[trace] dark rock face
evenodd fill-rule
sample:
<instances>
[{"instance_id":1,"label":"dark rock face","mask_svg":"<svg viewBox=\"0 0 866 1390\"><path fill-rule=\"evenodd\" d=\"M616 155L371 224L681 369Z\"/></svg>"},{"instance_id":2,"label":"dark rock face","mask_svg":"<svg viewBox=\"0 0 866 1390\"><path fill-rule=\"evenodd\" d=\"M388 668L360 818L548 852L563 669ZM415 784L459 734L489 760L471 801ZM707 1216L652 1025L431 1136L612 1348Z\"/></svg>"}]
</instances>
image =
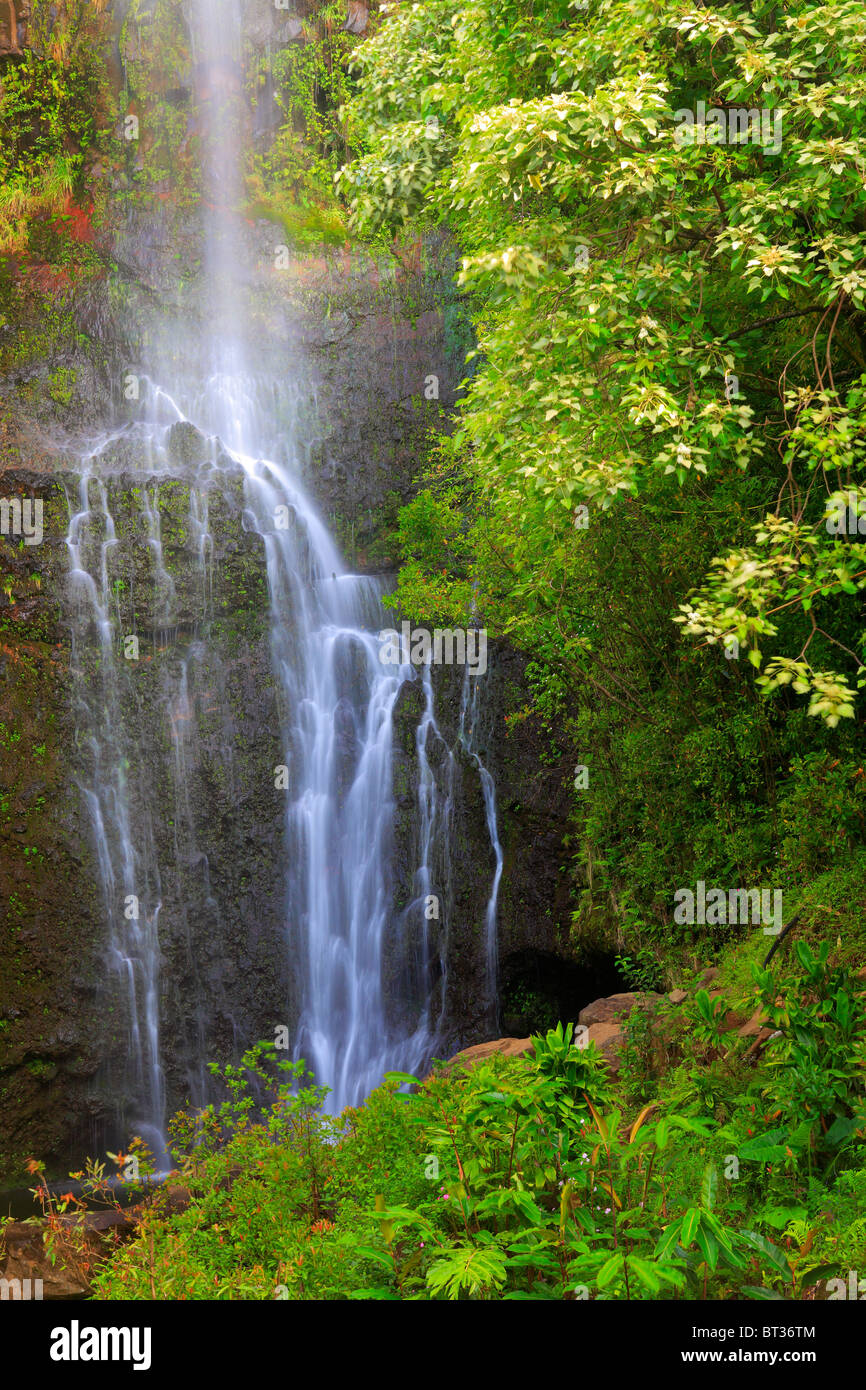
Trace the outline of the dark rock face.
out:
<instances>
[{"instance_id":1,"label":"dark rock face","mask_svg":"<svg viewBox=\"0 0 866 1390\"><path fill-rule=\"evenodd\" d=\"M348 699L344 696L337 706L335 714L336 736L337 784L341 800L352 783L356 769L358 754L358 732L352 707Z\"/></svg>"},{"instance_id":2,"label":"dark rock face","mask_svg":"<svg viewBox=\"0 0 866 1390\"><path fill-rule=\"evenodd\" d=\"M0 536L0 743L0 1142L0 1171L21 1176L27 1156L57 1155L73 1134L81 1144L89 1141L97 1105L83 1099L99 1067L107 1033L96 1002L101 968L98 893L88 862L86 818L74 780L68 640L62 626L56 588L65 566L66 505L62 490L41 474L5 473L0 486L4 496L36 499L43 504L43 543L27 547L12 536Z\"/></svg>"},{"instance_id":3,"label":"dark rock face","mask_svg":"<svg viewBox=\"0 0 866 1390\"><path fill-rule=\"evenodd\" d=\"M497 913L499 990L525 956L544 954L554 974L567 972L575 954L569 937L571 905L560 870L568 855L562 842L568 827L568 789L559 766L541 761L541 749L521 725L509 734L508 716L525 707L530 697L524 674L525 658L500 644L491 644L490 663L479 692L478 713L469 752L457 736L465 697L464 670L456 665L433 667L437 731L428 728L425 754L434 778L442 825L434 843L433 886L442 885L440 922L426 925L437 928L442 950L441 970L429 982L440 993L442 1049L452 1049L494 1037L502 1021L496 1000L488 997L485 917L494 877L495 859L487 823L481 780L473 752L477 754L495 782L498 832L504 858ZM425 710L421 682L405 682L395 709L394 789L398 809L395 898L399 907L412 901L412 873L418 854L417 792L421 771L415 735ZM587 985L583 982L560 992L570 1005ZM411 951L411 935L404 931L395 953Z\"/></svg>"},{"instance_id":4,"label":"dark rock face","mask_svg":"<svg viewBox=\"0 0 866 1390\"><path fill-rule=\"evenodd\" d=\"M212 610L203 604L199 558L187 534L188 486L163 478L151 494L160 510L165 564L173 583L171 628L167 628L151 547L142 541L142 490L149 480L140 475L111 478L106 497L119 539L109 559L124 631L136 631L140 657L125 670L120 699L130 736L128 776L134 824L153 839L152 857L161 867L161 1041L169 1111L189 1097L205 1099L204 1061L229 1057L285 1020L287 991L281 864L284 807L272 771L281 759L270 658L264 559L258 537L241 529L241 481L223 479L210 498L215 584ZM75 744L75 708L81 693L71 670L71 630L65 540L69 514L62 486L45 476L4 476L7 496L18 486L44 501L43 544L20 549L0 540L8 606L0 617L6 655L0 678L0 736L4 743L0 870L0 1160L6 1181L20 1175L25 1158L35 1153L53 1166L85 1151L103 1154L109 1139L116 1140L128 1043L124 984L107 960L107 925L91 824L79 786L86 783L86 748Z\"/></svg>"},{"instance_id":5,"label":"dark rock face","mask_svg":"<svg viewBox=\"0 0 866 1390\"><path fill-rule=\"evenodd\" d=\"M393 543L398 508L409 500L427 449L430 429L447 430L472 339L465 304L450 284L456 252L444 236L408 246L401 257L375 259L356 250L299 255L280 271L273 266L274 247L283 237L281 229L263 220L243 232L246 259L254 271L251 286L252 315L249 338L256 349L267 342L270 361L283 363L284 373L298 384L300 464L303 477L353 569L375 573L396 569L399 557Z\"/></svg>"},{"instance_id":6,"label":"dark rock face","mask_svg":"<svg viewBox=\"0 0 866 1390\"><path fill-rule=\"evenodd\" d=\"M286 1020L287 968L281 871L284 803L275 787L274 769L282 760L275 692L271 672L266 574L260 539L242 526L242 485L238 476L216 478L208 489L212 596L204 591L198 549L188 532L189 486L177 479L161 480L149 493L148 507L159 507L163 562L171 582L171 605L164 609L154 577L153 551L141 538L143 479L121 475L108 483L108 503L120 541L110 560L120 588L120 629L139 633L140 659L129 666L121 697L124 729L133 731L128 779L133 823L153 838L149 861L159 866L161 1052L169 1114L188 1098L201 1105L211 1096L205 1062L233 1056ZM124 1072L115 1055L102 1071L106 1087ZM123 1022L125 996L121 990L117 1007Z\"/></svg>"},{"instance_id":7,"label":"dark rock face","mask_svg":"<svg viewBox=\"0 0 866 1390\"><path fill-rule=\"evenodd\" d=\"M141 655L123 675L124 724L132 732L130 781L136 824L146 825L160 867L161 1041L168 1110L208 1098L207 1060L227 1060L295 1015L284 918L284 801L274 782L274 768L284 761L271 665L265 561L260 539L243 527L242 480L235 474L209 474L208 519L214 543L212 600L204 602L199 554L189 534L190 479L121 472L106 478L106 497L119 542L110 553L110 580L116 587L121 629L138 634ZM36 1154L54 1170L119 1142L128 1023L123 982L107 963L108 928L89 818L79 788L86 750L76 745L65 533L79 494L68 474L5 475L4 492L39 498L44 506L44 542L30 547L0 539L5 604L0 610L0 737L3 743L0 832L0 1172L7 1184L21 1178L25 1159ZM413 1029L427 1005L438 1020L442 1054L498 1034L500 1019L487 987L484 923L495 867L477 763L457 737L465 688L462 667L434 667L435 717L423 744L439 820L430 855L432 916L415 880L420 852L418 729L427 706L421 678L403 683L394 712L393 918L384 964L394 1029ZM568 961L569 902L560 889L568 793L555 766L543 764L524 727L509 735L505 717L528 702L521 657L497 646L484 677L473 746L496 782L499 832L505 859L498 911L500 979L529 951ZM348 785L357 752L357 734L348 700L339 714L339 776ZM146 511L157 509L171 594L164 593L145 525ZM357 654L346 648L345 682L352 689Z\"/></svg>"},{"instance_id":8,"label":"dark rock face","mask_svg":"<svg viewBox=\"0 0 866 1390\"><path fill-rule=\"evenodd\" d=\"M445 1049L464 1036L475 1036L495 1025L495 1001L489 997L485 977L484 920L496 863L486 825L483 796L477 767L457 737L462 677L452 691L440 690L434 680L436 726L428 723L422 749L432 781L431 803L436 809L431 843L429 892L435 900L428 916L424 897L419 898L415 875L422 856L421 840L424 828L418 813L418 793L423 763L417 742L426 702L420 679L404 683L395 708L393 769L396 810L394 870L395 929L385 960L395 980L414 972L417 980L417 1012L429 998L433 1018L437 1019L441 1046ZM426 933L431 943L425 964L421 944ZM450 705L449 694L456 698L456 708Z\"/></svg>"},{"instance_id":9,"label":"dark rock face","mask_svg":"<svg viewBox=\"0 0 866 1390\"><path fill-rule=\"evenodd\" d=\"M129 670L123 693L126 725L135 731L138 811L151 827L154 855L162 866L160 1016L168 1111L208 1093L204 1061L235 1058L242 1047L292 1021L296 1003L285 941L283 797L274 787L274 768L284 761L270 656L265 558L258 537L244 529L241 473L211 469L213 444L191 426L173 427L159 477L145 470L134 433L120 434L109 447L108 503L120 542L109 559L124 629L138 634L142 658ZM107 929L90 826L76 780L83 750L75 748L65 536L75 493L73 449L46 453L43 440L32 443L33 467L5 474L2 490L45 500L45 537L41 546L0 545L11 594L0 592L0 734L4 741L0 823L0 1182L16 1182L29 1155L44 1158L52 1171L112 1145L125 1063L127 1021L123 993L106 960ZM340 293L349 297L348 330L337 343L318 332L324 292L306 293L301 262L283 304L260 321L286 337L287 351L305 364L308 398L315 397L305 478L355 566L379 569L393 562L390 541L395 506L410 495L423 427L453 399L461 354L444 312L411 322L393 287L327 272L331 325ZM487 990L484 921L495 866L477 765L458 740L464 670L434 667L437 726L428 730L426 752L441 820L432 850L430 891L438 900L438 915L427 916L418 896L418 726L425 704L420 680L404 684L394 717L394 917L384 964L394 1029L413 1028L431 999L445 1053L500 1032L495 1003ZM568 958L569 905L560 872L569 803L560 770L544 762L525 724L509 735L505 718L529 702L521 656L498 647L483 682L477 751L495 780L504 869L499 898L499 962L530 949ZM203 607L201 565L189 533L189 488L209 487L209 527L214 539L212 608ZM357 739L348 701L340 716L339 777L349 784ZM149 544L142 488L158 512L167 585ZM424 376L440 375L440 401L424 402ZM345 692L356 680L358 655L346 646ZM89 406L110 418L115 407L105 391Z\"/></svg>"}]
</instances>

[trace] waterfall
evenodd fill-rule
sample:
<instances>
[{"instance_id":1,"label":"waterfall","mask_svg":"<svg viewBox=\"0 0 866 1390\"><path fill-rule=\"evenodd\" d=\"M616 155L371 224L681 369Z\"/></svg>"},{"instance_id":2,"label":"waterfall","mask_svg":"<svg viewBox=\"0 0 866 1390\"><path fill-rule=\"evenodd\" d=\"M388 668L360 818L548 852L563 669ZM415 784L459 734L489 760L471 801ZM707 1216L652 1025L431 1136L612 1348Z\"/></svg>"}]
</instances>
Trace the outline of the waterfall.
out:
<instances>
[{"instance_id":1,"label":"waterfall","mask_svg":"<svg viewBox=\"0 0 866 1390\"><path fill-rule=\"evenodd\" d=\"M412 678L412 669L383 666L376 634L386 622L378 580L345 573L328 535L301 489L275 465L246 460L250 520L264 542L271 596L273 658L284 698L288 927L301 983L301 1010L295 1051L333 1091L329 1103L335 1111L360 1102L387 1069L409 1069L421 1063L430 1041L424 1028L410 1038L394 1038L387 1027L381 965L383 943L391 912L389 864L394 807L391 785L391 714L403 679Z\"/></svg>"},{"instance_id":2,"label":"waterfall","mask_svg":"<svg viewBox=\"0 0 866 1390\"><path fill-rule=\"evenodd\" d=\"M494 1026L498 1028L498 951L497 914L498 898L504 860L503 851L499 838L494 779L481 759L479 748L482 738L483 713L478 679L472 681L467 668L464 678L460 714L459 736L478 770L483 795L487 828L495 858L495 871L486 907L484 932L487 999L493 1016Z\"/></svg>"},{"instance_id":3,"label":"waterfall","mask_svg":"<svg viewBox=\"0 0 866 1390\"><path fill-rule=\"evenodd\" d=\"M169 1007L183 1041L183 1088L195 1106L212 1099L207 1071L222 964L233 952L223 927L225 907L191 787L202 780L201 717L215 711L220 724L219 773L231 797L243 794L232 752L225 672L213 650L215 566L211 508L242 480L238 534L257 537L266 566L270 660L276 691L280 756L259 796L282 798L283 856L281 877L284 947L292 994L278 1023L292 1021L291 1048L331 1090L329 1109L359 1104L388 1069L417 1072L435 1053L447 989L448 940L454 924L451 857L459 766L454 745L434 769L429 749L442 743L430 669L382 662L378 631L388 626L384 580L349 573L302 480L301 387L245 339L245 246L239 228L241 134L244 124L238 7L226 0L194 0L189 4L194 78L202 117L206 215L201 307L204 329L158 350L141 374L142 400L122 442L142 480L133 490L134 532L147 555L145 621L140 633L126 621L111 563L119 542L111 505L109 457L117 435L96 444L69 493L70 606L81 791L89 812L108 933L108 962L124 997L125 1121L167 1163L165 1017ZM399 913L394 904L393 724L396 705L407 681L419 689L424 705L414 738L418 776L411 900ZM466 670L457 736L478 773L496 865L484 921L487 998L495 1015L497 900L502 869L493 781L481 758L481 693ZM180 593L165 556L159 488L181 482L189 493L185 548L195 556L196 591ZM158 699L147 707L136 642L147 642ZM395 932L411 944L385 969ZM179 462L177 439L192 440L196 461ZM157 806L171 806L170 836L156 821ZM245 1035L242 1021L229 1018L230 1044ZM184 974L184 993L165 969L167 959ZM202 922L211 947L211 964L201 959Z\"/></svg>"},{"instance_id":4,"label":"waterfall","mask_svg":"<svg viewBox=\"0 0 866 1390\"><path fill-rule=\"evenodd\" d=\"M143 776L143 760L137 757L122 710L123 688L130 678L120 648L109 576L108 555L118 541L104 483L86 471L79 481L77 498L67 493L71 514L66 543L70 558L69 582L72 598L72 666L77 723L85 772L79 785L88 809L96 848L105 915L109 924L109 965L123 977L126 986L129 1066L124 1088L136 1105L130 1118L136 1132L146 1139L159 1161L165 1159L165 1097L159 1045L159 922L162 886L148 813L133 817L131 780ZM139 804L146 805L146 795L138 795Z\"/></svg>"}]
</instances>

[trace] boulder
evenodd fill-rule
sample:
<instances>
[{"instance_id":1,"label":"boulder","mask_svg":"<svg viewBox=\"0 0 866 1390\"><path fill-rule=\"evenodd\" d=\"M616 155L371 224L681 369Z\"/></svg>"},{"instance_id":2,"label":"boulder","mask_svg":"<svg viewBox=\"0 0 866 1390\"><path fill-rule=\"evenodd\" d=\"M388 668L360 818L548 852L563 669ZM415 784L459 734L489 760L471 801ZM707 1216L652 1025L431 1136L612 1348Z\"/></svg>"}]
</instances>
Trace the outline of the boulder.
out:
<instances>
[{"instance_id":1,"label":"boulder","mask_svg":"<svg viewBox=\"0 0 866 1390\"><path fill-rule=\"evenodd\" d=\"M625 1032L614 1022L599 1022L588 1025L588 1037L600 1050L611 1072L615 1074L619 1069L621 1060L619 1050L625 1040Z\"/></svg>"},{"instance_id":2,"label":"boulder","mask_svg":"<svg viewBox=\"0 0 866 1390\"><path fill-rule=\"evenodd\" d=\"M33 1222L12 1222L4 1228L5 1259L0 1260L0 1278L11 1282L17 1280L26 1289L25 1281L41 1281L41 1298L48 1300L76 1299L86 1297L90 1291L87 1275L83 1270L66 1266L60 1258L53 1266L44 1244L46 1223L40 1220ZM36 1287L31 1282L31 1298L37 1298ZM11 1291L8 1297L16 1297Z\"/></svg>"},{"instance_id":3,"label":"boulder","mask_svg":"<svg viewBox=\"0 0 866 1390\"><path fill-rule=\"evenodd\" d=\"M745 1025L742 1015L733 1010L729 1009L725 1011L723 1018L719 1024L718 1031L721 1034L736 1031L741 1035L741 1028Z\"/></svg>"},{"instance_id":4,"label":"boulder","mask_svg":"<svg viewBox=\"0 0 866 1390\"><path fill-rule=\"evenodd\" d=\"M738 1036L742 1038L754 1038L764 1031L768 1038L772 1030L768 1025L769 1021L760 1008L753 1013L750 1019L737 1029Z\"/></svg>"},{"instance_id":5,"label":"boulder","mask_svg":"<svg viewBox=\"0 0 866 1390\"><path fill-rule=\"evenodd\" d=\"M212 450L208 440L194 425L187 421L178 421L169 429L166 441L167 452L172 465L193 466L210 460Z\"/></svg>"},{"instance_id":6,"label":"boulder","mask_svg":"<svg viewBox=\"0 0 866 1390\"><path fill-rule=\"evenodd\" d=\"M132 1207L78 1212L56 1217L56 1262L52 1264L45 1242L49 1227L44 1218L9 1223L3 1230L3 1242L0 1248L0 1280L8 1280L11 1286L7 1296L15 1300L19 1291L11 1281L19 1281L22 1299L64 1300L88 1298L91 1294L90 1275L122 1243L133 1238L147 1203L139 1203ZM156 1194L157 1208L163 1216L171 1216L186 1210L192 1196L186 1187L162 1188ZM40 1291L34 1281L42 1281Z\"/></svg>"},{"instance_id":7,"label":"boulder","mask_svg":"<svg viewBox=\"0 0 866 1390\"><path fill-rule=\"evenodd\" d=\"M627 1016L637 1004L645 1005L660 998L661 996L649 993L623 992L593 1001L580 1010L577 1022L589 1026L595 1024L609 1024Z\"/></svg>"},{"instance_id":8,"label":"boulder","mask_svg":"<svg viewBox=\"0 0 866 1390\"><path fill-rule=\"evenodd\" d=\"M716 980L719 974L719 968L714 966L705 969L698 978L697 983L697 988L707 988L709 984Z\"/></svg>"},{"instance_id":9,"label":"boulder","mask_svg":"<svg viewBox=\"0 0 866 1390\"><path fill-rule=\"evenodd\" d=\"M687 991L680 989L676 989L669 992L667 997L672 1004L678 1005L685 1001L687 997Z\"/></svg>"},{"instance_id":10,"label":"boulder","mask_svg":"<svg viewBox=\"0 0 866 1390\"><path fill-rule=\"evenodd\" d=\"M495 1054L513 1057L527 1056L534 1051L531 1038L512 1038L508 1037L490 1041L472 1046L459 1052L449 1059L442 1071L447 1074L454 1066L471 1067Z\"/></svg>"}]
</instances>

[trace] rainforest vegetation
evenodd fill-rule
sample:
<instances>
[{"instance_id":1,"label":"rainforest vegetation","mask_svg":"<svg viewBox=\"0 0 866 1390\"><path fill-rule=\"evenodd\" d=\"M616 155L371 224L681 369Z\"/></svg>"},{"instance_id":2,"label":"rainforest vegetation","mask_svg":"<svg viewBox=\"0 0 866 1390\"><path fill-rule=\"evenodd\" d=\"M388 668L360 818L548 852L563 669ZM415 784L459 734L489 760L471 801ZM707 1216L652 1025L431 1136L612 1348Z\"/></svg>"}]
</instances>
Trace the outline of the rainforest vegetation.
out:
<instances>
[{"instance_id":1,"label":"rainforest vegetation","mask_svg":"<svg viewBox=\"0 0 866 1390\"><path fill-rule=\"evenodd\" d=\"M818 1283L866 1268L866 743L866 12L859 0L728 0L430 0L373 7L364 36L342 31L345 4L299 5L310 42L278 51L273 68L283 118L274 142L248 159L244 216L277 222L294 248L324 253L349 239L384 260L444 236L454 251L454 283L474 337L449 427L432 432L392 538L401 561L392 605L414 621L451 627L474 621L527 657L532 697L508 727L530 726L571 787L567 874L573 944L617 948L629 986L655 1002L630 1012L616 1076L568 1017L538 1029L528 1055L435 1066L430 1079L391 1074L363 1105L330 1117L313 1078L262 1043L235 1066L213 1065L226 1101L172 1121L177 1173L146 1201L137 1234L92 1271L96 1299L814 1299ZM105 121L117 119L99 63L99 3L70 16L69 43L39 46L3 70L0 121L2 310L43 291L28 256L80 283L105 268L86 227L105 204ZM696 887L781 893L781 923L682 917L677 894ZM50 1242L63 1259L88 1265L93 1255L60 1221L80 1200L46 1195ZM737 1026L755 1014L773 1035L757 1050ZM103 1163L79 1175L112 1202Z\"/></svg>"}]
</instances>

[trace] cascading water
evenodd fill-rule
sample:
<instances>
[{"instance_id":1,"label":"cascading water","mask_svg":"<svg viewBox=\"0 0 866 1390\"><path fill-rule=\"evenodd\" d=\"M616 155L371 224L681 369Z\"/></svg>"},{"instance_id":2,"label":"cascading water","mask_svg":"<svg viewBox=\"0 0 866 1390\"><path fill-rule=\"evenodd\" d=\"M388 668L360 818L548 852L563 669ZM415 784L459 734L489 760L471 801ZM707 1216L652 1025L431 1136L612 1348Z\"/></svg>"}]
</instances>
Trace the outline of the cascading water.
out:
<instances>
[{"instance_id":1,"label":"cascading water","mask_svg":"<svg viewBox=\"0 0 866 1390\"><path fill-rule=\"evenodd\" d=\"M189 788L202 759L197 722L214 707L225 723L226 679L209 645L214 616L214 549L209 509L242 471L245 504L238 528L257 537L265 553L270 606L270 648L282 752L266 794L284 798L284 942L294 984L293 1049L331 1089L330 1109L359 1103L389 1069L417 1071L433 1056L445 999L456 759L453 749L435 771L428 750L440 737L430 671L382 663L377 632L387 625L381 580L348 573L303 484L300 442L285 422L298 419L298 389L244 343L244 246L238 231L240 172L239 134L244 125L238 8L227 0L196 0L188 7L208 191L202 300L206 330L150 365L135 425L123 436L143 475L137 498L140 534L149 554L149 633L161 662L157 719L162 762L151 768L136 735L141 709L121 618L110 562L117 539L98 450L88 462L70 506L69 536L82 790L90 811L110 940L110 961L124 980L128 1062L126 1120L165 1157L166 1083L163 1015L175 984L163 971L167 942L184 972L185 1091L196 1105L210 1099L206 1066L215 983L200 960L191 923L206 923L224 957L233 951L221 925L224 913ZM421 682L424 707L415 738L419 777L413 898L400 914L393 903L393 718L404 682ZM478 772L496 865L484 921L488 1000L496 1001L496 901L502 869L493 784L476 748L480 694L466 672L458 736ZM161 480L183 481L189 492L186 546L196 555L197 593L182 600L194 614L180 622L181 598L164 557L159 492ZM392 934L420 923L396 981L384 966ZM159 854L154 818L163 784L171 786L172 835ZM195 465L179 466L171 444L178 430L189 431L205 450ZM230 792L237 780L228 734L221 745L221 774ZM445 907L434 933L423 906L434 899ZM389 990L404 990L416 1003L401 1013ZM235 1042L244 1029L230 1021Z\"/></svg>"},{"instance_id":2,"label":"cascading water","mask_svg":"<svg viewBox=\"0 0 866 1390\"><path fill-rule=\"evenodd\" d=\"M136 755L121 711L122 687L128 679L119 647L109 575L109 552L118 542L104 484L85 471L80 481L76 507L69 496L71 514L67 542L71 563L70 586L72 593L72 664L85 779L81 785L93 828L106 916L110 925L109 962L125 979L128 1004L129 1073L123 1088L136 1102L129 1120L160 1160L165 1157L164 1124L165 1097L159 1045L159 917L161 905L160 879L150 820L145 811L133 819L131 779L141 774L143 763ZM143 809L147 798L139 793L138 803Z\"/></svg>"},{"instance_id":3,"label":"cascading water","mask_svg":"<svg viewBox=\"0 0 866 1390\"><path fill-rule=\"evenodd\" d=\"M271 442L255 408L256 386L241 377L237 344L224 353L218 393L222 407L211 425L245 468L250 523L264 542L272 607L272 652L283 696L287 813L287 925L300 987L300 1010L295 1051L332 1090L330 1105L336 1110L359 1101L389 1067L407 1069L423 1063L433 1041L426 1018L409 1038L393 1038L387 1025L381 970L383 943L391 909L388 874L393 804L391 789L391 717L400 684L414 672L383 667L374 633L385 624L379 581L347 573L311 502L287 469L259 455ZM208 130L206 163L216 203L224 208L238 193L237 133L241 123L231 82L221 92L210 77L212 121ZM197 3L193 31L208 73L227 73L238 52L237 6ZM236 308L238 290L232 270L241 260L228 218L209 239L208 261L226 322Z\"/></svg>"},{"instance_id":4,"label":"cascading water","mask_svg":"<svg viewBox=\"0 0 866 1390\"><path fill-rule=\"evenodd\" d=\"M391 787L391 716L402 680L414 678L411 667L384 667L376 634L385 624L381 585L376 579L346 573L328 535L300 487L279 466L240 455L246 469L250 522L264 541L271 597L273 658L284 698L288 932L297 954L301 1007L295 1051L333 1091L329 1102L335 1111L361 1100L389 1068L407 1070L424 1062L432 1041L425 1022L408 1038L393 1037L387 1025L381 968L383 944L391 910L389 876L390 840L394 809Z\"/></svg>"},{"instance_id":5,"label":"cascading water","mask_svg":"<svg viewBox=\"0 0 866 1390\"><path fill-rule=\"evenodd\" d=\"M467 668L464 680L460 713L459 736L477 768L481 782L487 828L495 858L494 876L485 912L485 953L487 998L494 1015L498 1013L498 959L497 906L504 861L503 849L499 840L495 787L493 778L481 759L478 749L483 718L478 680L472 681ZM493 1023L498 1025L498 1019L494 1016Z\"/></svg>"}]
</instances>

